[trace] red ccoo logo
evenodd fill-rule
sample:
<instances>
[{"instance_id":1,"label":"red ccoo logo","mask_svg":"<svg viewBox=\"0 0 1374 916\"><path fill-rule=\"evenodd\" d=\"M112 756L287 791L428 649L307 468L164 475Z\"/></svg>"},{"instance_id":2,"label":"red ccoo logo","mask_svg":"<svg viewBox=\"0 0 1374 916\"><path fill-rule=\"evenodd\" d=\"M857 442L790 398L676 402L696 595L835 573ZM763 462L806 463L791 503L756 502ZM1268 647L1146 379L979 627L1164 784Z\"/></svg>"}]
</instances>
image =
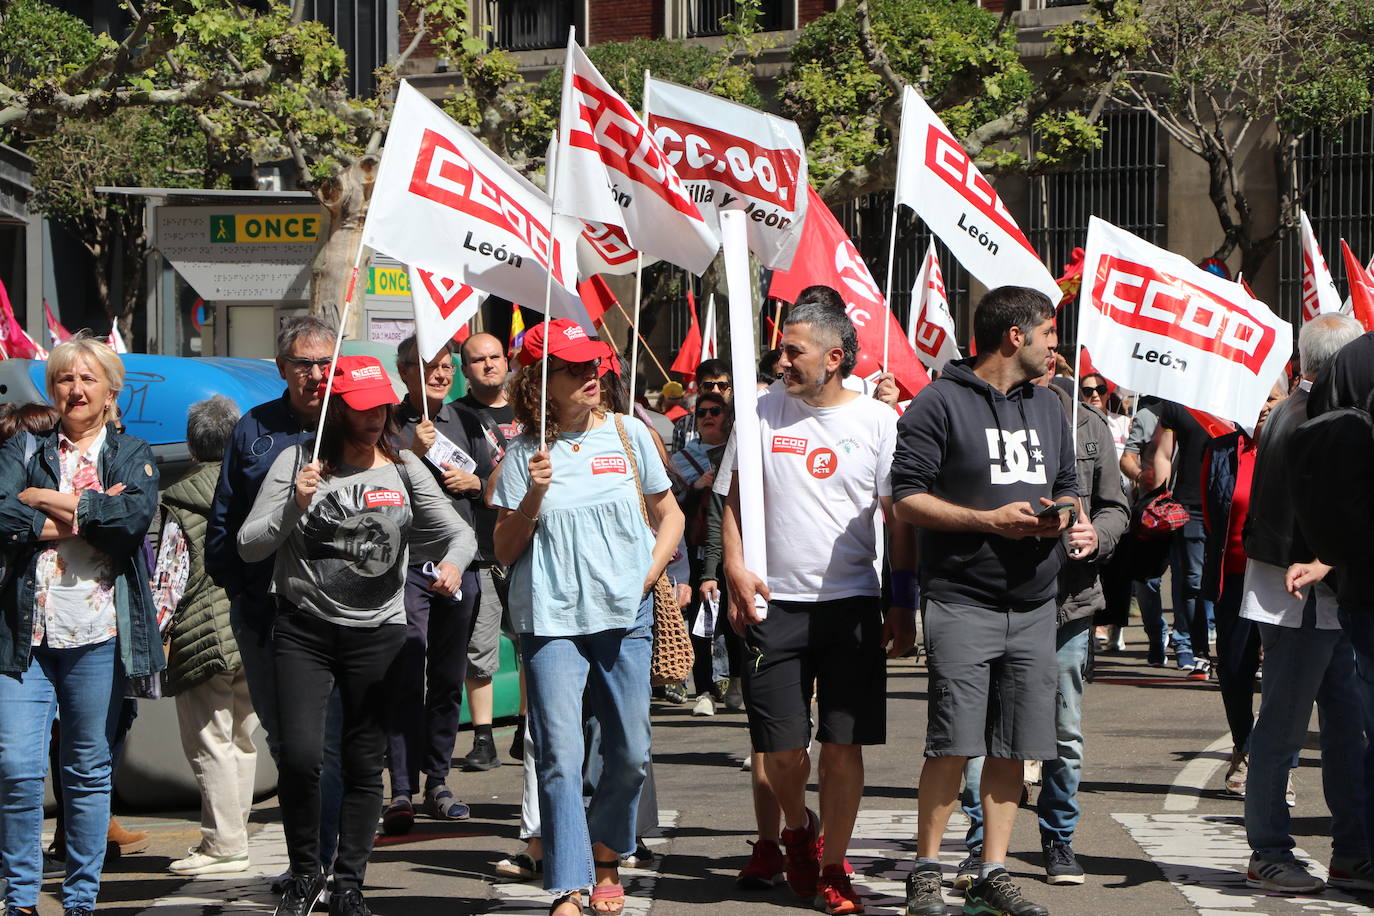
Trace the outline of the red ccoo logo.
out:
<instances>
[{"instance_id":1,"label":"red ccoo logo","mask_svg":"<svg viewBox=\"0 0 1374 916\"><path fill-rule=\"evenodd\" d=\"M369 508L374 508L380 506L404 506L403 494L398 491L388 490L375 490L366 492L364 496L365 505Z\"/></svg>"},{"instance_id":2,"label":"red ccoo logo","mask_svg":"<svg viewBox=\"0 0 1374 916\"><path fill-rule=\"evenodd\" d=\"M779 435L775 435L772 440L771 453L787 453L805 456L807 448L807 439Z\"/></svg>"},{"instance_id":3,"label":"red ccoo logo","mask_svg":"<svg viewBox=\"0 0 1374 916\"><path fill-rule=\"evenodd\" d=\"M618 456L594 457L591 462L592 473L596 475L610 473L627 474L626 458Z\"/></svg>"}]
</instances>

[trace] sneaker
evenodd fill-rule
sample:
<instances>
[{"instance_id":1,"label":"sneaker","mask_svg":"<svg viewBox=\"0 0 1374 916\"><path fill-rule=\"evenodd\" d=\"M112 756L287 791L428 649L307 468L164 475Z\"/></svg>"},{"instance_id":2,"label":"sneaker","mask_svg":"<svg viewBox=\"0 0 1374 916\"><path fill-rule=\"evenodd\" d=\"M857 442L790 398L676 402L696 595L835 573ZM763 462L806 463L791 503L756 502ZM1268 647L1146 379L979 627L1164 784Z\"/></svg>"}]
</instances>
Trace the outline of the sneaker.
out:
<instances>
[{"instance_id":1,"label":"sneaker","mask_svg":"<svg viewBox=\"0 0 1374 916\"><path fill-rule=\"evenodd\" d=\"M199 846L188 850L189 855L185 858L172 862L168 867L169 871L176 875L191 876L240 873L247 870L249 866L249 859L247 855L220 857L204 853Z\"/></svg>"},{"instance_id":2,"label":"sneaker","mask_svg":"<svg viewBox=\"0 0 1374 916\"><path fill-rule=\"evenodd\" d=\"M710 693L704 692L699 695L692 710L692 716L715 716L715 701Z\"/></svg>"},{"instance_id":3,"label":"sneaker","mask_svg":"<svg viewBox=\"0 0 1374 916\"><path fill-rule=\"evenodd\" d=\"M321 874L301 876L293 874L284 887L281 899L275 911L275 916L307 916L321 899L325 891L325 877Z\"/></svg>"},{"instance_id":4,"label":"sneaker","mask_svg":"<svg viewBox=\"0 0 1374 916\"><path fill-rule=\"evenodd\" d=\"M1374 864L1368 858L1332 857L1327 880L1329 886L1354 890L1374 891Z\"/></svg>"},{"instance_id":5,"label":"sneaker","mask_svg":"<svg viewBox=\"0 0 1374 916\"><path fill-rule=\"evenodd\" d=\"M817 861L823 865L825 836L823 834L818 836L816 844L817 852ZM845 856L841 862L844 874L851 875L855 873L853 866Z\"/></svg>"},{"instance_id":6,"label":"sneaker","mask_svg":"<svg viewBox=\"0 0 1374 916\"><path fill-rule=\"evenodd\" d=\"M1106 651L1116 653L1126 651L1125 626L1112 626L1112 635L1107 645Z\"/></svg>"},{"instance_id":7,"label":"sneaker","mask_svg":"<svg viewBox=\"0 0 1374 916\"><path fill-rule=\"evenodd\" d=\"M817 890L813 905L818 909L833 916L864 913L863 905L858 895L854 890L849 876L839 866L830 866L822 870L817 882Z\"/></svg>"},{"instance_id":8,"label":"sneaker","mask_svg":"<svg viewBox=\"0 0 1374 916\"><path fill-rule=\"evenodd\" d=\"M637 839L635 850L619 858L621 867L628 868L649 869L654 866L657 856L646 845L642 839Z\"/></svg>"},{"instance_id":9,"label":"sneaker","mask_svg":"<svg viewBox=\"0 0 1374 916\"><path fill-rule=\"evenodd\" d=\"M664 699L668 702L677 705L685 704L688 700L688 696L685 684L670 684L664 686Z\"/></svg>"},{"instance_id":10,"label":"sneaker","mask_svg":"<svg viewBox=\"0 0 1374 916\"><path fill-rule=\"evenodd\" d=\"M44 850L42 854L42 877L45 879L49 878L64 877L66 873L66 866L65 859L57 856L48 850Z\"/></svg>"},{"instance_id":11,"label":"sneaker","mask_svg":"<svg viewBox=\"0 0 1374 916\"><path fill-rule=\"evenodd\" d=\"M1224 779L1224 794L1240 798L1245 798L1248 769L1248 754L1244 751L1233 751Z\"/></svg>"},{"instance_id":12,"label":"sneaker","mask_svg":"<svg viewBox=\"0 0 1374 916\"><path fill-rule=\"evenodd\" d=\"M1211 669L1210 663L1206 658L1201 659L1196 659L1193 668L1187 675L1188 680L1201 681L1208 681Z\"/></svg>"},{"instance_id":13,"label":"sneaker","mask_svg":"<svg viewBox=\"0 0 1374 916\"><path fill-rule=\"evenodd\" d=\"M93 910L87 907L72 907L63 909L64 916L92 916Z\"/></svg>"},{"instance_id":14,"label":"sneaker","mask_svg":"<svg viewBox=\"0 0 1374 916\"><path fill-rule=\"evenodd\" d=\"M524 756L524 748L526 729L526 720L525 716L519 716L509 752L512 759L523 762Z\"/></svg>"},{"instance_id":15,"label":"sneaker","mask_svg":"<svg viewBox=\"0 0 1374 916\"><path fill-rule=\"evenodd\" d=\"M1292 775L1290 774L1287 781L1285 793L1285 802L1287 807L1292 808L1296 806L1296 793Z\"/></svg>"},{"instance_id":16,"label":"sneaker","mask_svg":"<svg viewBox=\"0 0 1374 916\"><path fill-rule=\"evenodd\" d=\"M501 765L493 740L489 737L483 736L476 736L471 751L461 760L462 770L470 772L491 770Z\"/></svg>"},{"instance_id":17,"label":"sneaker","mask_svg":"<svg viewBox=\"0 0 1374 916\"><path fill-rule=\"evenodd\" d=\"M382 829L384 834L390 836L409 834L413 827L415 819L415 810L411 799L407 796L396 796L382 812Z\"/></svg>"},{"instance_id":18,"label":"sneaker","mask_svg":"<svg viewBox=\"0 0 1374 916\"><path fill-rule=\"evenodd\" d=\"M1151 643L1147 650L1147 662L1150 667L1160 668L1165 666L1166 662L1166 652L1164 647L1155 643Z\"/></svg>"},{"instance_id":19,"label":"sneaker","mask_svg":"<svg viewBox=\"0 0 1374 916\"><path fill-rule=\"evenodd\" d=\"M737 887L748 890L766 890L774 888L785 880L786 860L780 847L772 841L760 839L756 841L750 841L753 850L749 860L737 876L736 883Z\"/></svg>"},{"instance_id":20,"label":"sneaker","mask_svg":"<svg viewBox=\"0 0 1374 916\"><path fill-rule=\"evenodd\" d=\"M906 916L944 916L947 912L942 890L942 878L940 866L928 863L924 864L918 863L915 869L907 876L905 888L906 904L905 910Z\"/></svg>"},{"instance_id":21,"label":"sneaker","mask_svg":"<svg viewBox=\"0 0 1374 916\"><path fill-rule=\"evenodd\" d=\"M959 894L965 893L968 889L980 876L982 863L981 856L976 854L970 854L958 865L953 885L955 892Z\"/></svg>"},{"instance_id":22,"label":"sneaker","mask_svg":"<svg viewBox=\"0 0 1374 916\"><path fill-rule=\"evenodd\" d=\"M810 899L816 895L816 883L820 872L816 846L819 818L807 808L807 825L801 828L781 830L781 839L786 855L785 875L788 884L797 896Z\"/></svg>"},{"instance_id":23,"label":"sneaker","mask_svg":"<svg viewBox=\"0 0 1374 916\"><path fill-rule=\"evenodd\" d=\"M494 873L499 877L516 881L528 881L542 875L542 860L536 860L525 851L499 860L494 867Z\"/></svg>"},{"instance_id":24,"label":"sneaker","mask_svg":"<svg viewBox=\"0 0 1374 916\"><path fill-rule=\"evenodd\" d=\"M1049 910L1024 898L1005 869L998 868L986 877L974 883L967 892L962 912L967 916L1049 916Z\"/></svg>"},{"instance_id":25,"label":"sneaker","mask_svg":"<svg viewBox=\"0 0 1374 916\"><path fill-rule=\"evenodd\" d=\"M1253 853L1249 861L1245 883L1250 887L1285 893L1301 894L1308 893L1318 893L1324 890L1325 882L1309 873L1302 863L1295 859L1275 862L1264 861Z\"/></svg>"},{"instance_id":26,"label":"sneaker","mask_svg":"<svg viewBox=\"0 0 1374 916\"><path fill-rule=\"evenodd\" d=\"M1048 883L1052 885L1076 885L1083 884L1085 880L1085 872L1074 856L1070 843L1062 840L1052 840L1043 845L1044 863Z\"/></svg>"},{"instance_id":27,"label":"sneaker","mask_svg":"<svg viewBox=\"0 0 1374 916\"><path fill-rule=\"evenodd\" d=\"M280 896L293 879L293 876L289 869L272 878L269 882L269 889L272 894Z\"/></svg>"},{"instance_id":28,"label":"sneaker","mask_svg":"<svg viewBox=\"0 0 1374 916\"><path fill-rule=\"evenodd\" d=\"M742 679L738 677L731 677L722 701L727 711L738 712L744 710L744 702L742 694Z\"/></svg>"},{"instance_id":29,"label":"sneaker","mask_svg":"<svg viewBox=\"0 0 1374 916\"><path fill-rule=\"evenodd\" d=\"M1195 658L1191 650L1182 649L1176 651L1175 657L1178 669L1183 672L1190 672L1194 669L1196 662Z\"/></svg>"},{"instance_id":30,"label":"sneaker","mask_svg":"<svg viewBox=\"0 0 1374 916\"><path fill-rule=\"evenodd\" d=\"M748 772L752 771L752 754L746 754L741 761L740 767L741 771Z\"/></svg>"},{"instance_id":31,"label":"sneaker","mask_svg":"<svg viewBox=\"0 0 1374 916\"><path fill-rule=\"evenodd\" d=\"M330 898L328 911L331 916L371 916L372 912L366 903L361 892L358 888L351 887L341 891L335 892Z\"/></svg>"}]
</instances>

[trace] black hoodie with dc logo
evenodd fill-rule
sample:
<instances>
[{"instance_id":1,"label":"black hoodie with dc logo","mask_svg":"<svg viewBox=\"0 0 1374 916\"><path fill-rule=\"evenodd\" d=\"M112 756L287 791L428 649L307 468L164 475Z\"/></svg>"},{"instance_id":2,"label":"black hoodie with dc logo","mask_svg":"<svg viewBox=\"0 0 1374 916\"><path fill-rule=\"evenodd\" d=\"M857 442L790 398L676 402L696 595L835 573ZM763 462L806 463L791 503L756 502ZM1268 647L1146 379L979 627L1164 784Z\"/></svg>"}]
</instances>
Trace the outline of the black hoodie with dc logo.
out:
<instances>
[{"instance_id":1,"label":"black hoodie with dc logo","mask_svg":"<svg viewBox=\"0 0 1374 916\"><path fill-rule=\"evenodd\" d=\"M1054 392L1026 382L1004 394L973 373L974 357L949 363L942 376L918 394L900 421L892 469L893 501L926 492L955 505L985 511L1023 500L1038 511L1040 498L1078 496L1072 435L1061 402ZM1011 539L998 535L918 529L922 595L944 603L1026 611L1057 597L1057 575L1066 557L1060 538Z\"/></svg>"}]
</instances>

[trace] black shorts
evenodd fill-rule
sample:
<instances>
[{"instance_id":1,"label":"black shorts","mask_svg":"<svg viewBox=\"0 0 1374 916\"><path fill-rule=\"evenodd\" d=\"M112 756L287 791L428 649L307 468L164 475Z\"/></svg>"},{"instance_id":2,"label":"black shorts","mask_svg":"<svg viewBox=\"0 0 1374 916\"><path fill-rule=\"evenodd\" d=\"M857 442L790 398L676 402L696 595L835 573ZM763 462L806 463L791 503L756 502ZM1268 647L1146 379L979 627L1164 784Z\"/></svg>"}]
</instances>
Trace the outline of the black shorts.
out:
<instances>
[{"instance_id":1,"label":"black shorts","mask_svg":"<svg viewBox=\"0 0 1374 916\"><path fill-rule=\"evenodd\" d=\"M868 745L885 743L886 702L885 653L882 646L883 621L878 597L861 596L821 602L770 601L766 619L746 631L743 688L753 749L760 752L805 749L811 741L811 700L814 689L818 703L818 739L823 743Z\"/></svg>"}]
</instances>

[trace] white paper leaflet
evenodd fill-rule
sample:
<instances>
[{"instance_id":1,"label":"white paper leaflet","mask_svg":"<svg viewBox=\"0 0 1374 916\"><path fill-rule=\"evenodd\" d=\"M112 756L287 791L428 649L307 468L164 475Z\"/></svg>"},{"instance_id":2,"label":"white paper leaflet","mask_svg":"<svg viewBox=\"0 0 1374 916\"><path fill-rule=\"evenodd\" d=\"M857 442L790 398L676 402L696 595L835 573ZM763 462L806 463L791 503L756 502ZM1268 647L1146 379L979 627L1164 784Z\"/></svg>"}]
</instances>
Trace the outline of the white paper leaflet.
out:
<instances>
[{"instance_id":1,"label":"white paper leaflet","mask_svg":"<svg viewBox=\"0 0 1374 916\"><path fill-rule=\"evenodd\" d=\"M947 362L960 357L954 321L948 305L944 282L934 243L929 246L913 287L908 332L908 339L921 362L929 369L942 369Z\"/></svg>"},{"instance_id":2,"label":"white paper leaflet","mask_svg":"<svg viewBox=\"0 0 1374 916\"><path fill-rule=\"evenodd\" d=\"M1094 216L1090 221L1080 298L1079 342L1091 352L1094 366L1107 377L1128 389L1156 395L1252 428L1272 386L1291 358L1292 329L1239 285L1195 266L1189 259L1159 248Z\"/></svg>"},{"instance_id":3,"label":"white paper leaflet","mask_svg":"<svg viewBox=\"0 0 1374 916\"><path fill-rule=\"evenodd\" d=\"M802 231L807 201L807 161L800 129L791 121L669 82L650 79L648 119L655 140L712 229L717 230L720 210L739 209L748 215L747 232L750 248L765 268L786 269L791 263Z\"/></svg>"},{"instance_id":4,"label":"white paper leaflet","mask_svg":"<svg viewBox=\"0 0 1374 916\"><path fill-rule=\"evenodd\" d=\"M1303 320L1307 321L1322 313L1341 312L1342 300L1311 227L1307 214L1300 208L1300 236L1303 262L1302 279L1302 302Z\"/></svg>"},{"instance_id":5,"label":"white paper leaflet","mask_svg":"<svg viewBox=\"0 0 1374 916\"><path fill-rule=\"evenodd\" d=\"M560 120L557 170L567 179L550 183L558 213L588 221L623 228L627 245L700 275L708 267L720 245L718 239L636 112L614 90L570 37L565 66Z\"/></svg>"},{"instance_id":6,"label":"white paper leaflet","mask_svg":"<svg viewBox=\"0 0 1374 916\"><path fill-rule=\"evenodd\" d=\"M466 452L436 429L434 444L426 451L425 460L440 471L446 470L450 465L466 473L472 474L477 465L476 461Z\"/></svg>"},{"instance_id":7,"label":"white paper leaflet","mask_svg":"<svg viewBox=\"0 0 1374 916\"><path fill-rule=\"evenodd\" d=\"M576 266L572 246L561 243L549 229L550 199L407 83L402 82L363 231L363 243L406 263L535 309L544 308L546 278L552 270L552 313L581 321L586 315L576 291Z\"/></svg>"},{"instance_id":8,"label":"white paper leaflet","mask_svg":"<svg viewBox=\"0 0 1374 916\"><path fill-rule=\"evenodd\" d=\"M913 209L970 273L989 289L1012 284L1040 290L1056 304L1063 293L991 185L937 115L912 87L906 86L903 97L896 201Z\"/></svg>"},{"instance_id":9,"label":"white paper leaflet","mask_svg":"<svg viewBox=\"0 0 1374 916\"><path fill-rule=\"evenodd\" d=\"M762 443L757 411L757 390L753 384L735 385L733 402L736 451L734 472L740 500L740 524L745 566L762 580L767 581L767 560L762 473ZM733 377L747 381L756 375L755 354L759 352L755 335L756 315L749 276L748 245L745 221L749 218L739 210L727 210L720 213L720 219L729 310ZM754 596L757 613L763 617L767 605L760 596Z\"/></svg>"},{"instance_id":10,"label":"white paper leaflet","mask_svg":"<svg viewBox=\"0 0 1374 916\"><path fill-rule=\"evenodd\" d=\"M433 359L465 324L476 314L485 296L470 285L436 275L431 271L410 267L409 282L415 313L415 333L420 359L426 363Z\"/></svg>"}]
</instances>

